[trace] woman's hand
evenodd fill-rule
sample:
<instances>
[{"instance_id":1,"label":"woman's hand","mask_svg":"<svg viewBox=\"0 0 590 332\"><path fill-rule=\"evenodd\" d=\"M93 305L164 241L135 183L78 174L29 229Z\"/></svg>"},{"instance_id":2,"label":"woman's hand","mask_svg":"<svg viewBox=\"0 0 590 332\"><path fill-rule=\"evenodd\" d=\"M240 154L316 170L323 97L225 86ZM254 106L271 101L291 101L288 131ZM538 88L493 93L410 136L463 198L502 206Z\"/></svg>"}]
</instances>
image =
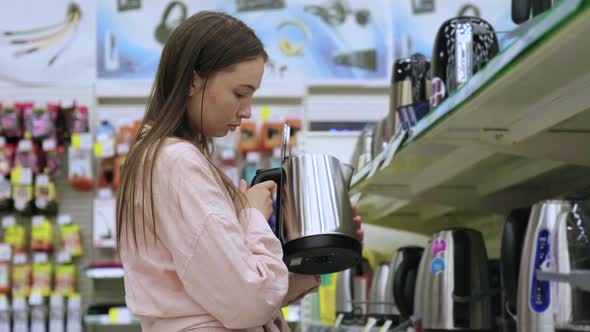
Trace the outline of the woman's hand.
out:
<instances>
[{"instance_id":1,"label":"woman's hand","mask_svg":"<svg viewBox=\"0 0 590 332\"><path fill-rule=\"evenodd\" d=\"M357 215L357 207L355 206L353 206L353 215L354 215L353 219L355 224L357 228L357 232L359 239L361 241L361 245L363 249L364 247L364 230L362 227L362 219L360 215Z\"/></svg>"},{"instance_id":2,"label":"woman's hand","mask_svg":"<svg viewBox=\"0 0 590 332\"><path fill-rule=\"evenodd\" d=\"M245 180L242 179L240 183L240 189L246 197L250 206L259 210L264 216L268 221L273 211L273 194L276 190L276 183L273 181L266 181L255 185L249 188Z\"/></svg>"}]
</instances>

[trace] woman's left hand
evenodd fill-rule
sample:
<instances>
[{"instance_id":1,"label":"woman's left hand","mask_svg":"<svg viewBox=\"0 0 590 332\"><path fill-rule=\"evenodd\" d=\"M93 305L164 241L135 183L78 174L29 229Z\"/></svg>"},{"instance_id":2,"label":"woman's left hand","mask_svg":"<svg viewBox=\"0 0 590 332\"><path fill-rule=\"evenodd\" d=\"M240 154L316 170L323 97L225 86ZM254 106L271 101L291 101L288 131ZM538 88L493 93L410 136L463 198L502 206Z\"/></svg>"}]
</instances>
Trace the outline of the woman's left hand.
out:
<instances>
[{"instance_id":1,"label":"woman's left hand","mask_svg":"<svg viewBox=\"0 0 590 332\"><path fill-rule=\"evenodd\" d=\"M361 247L364 248L364 230L362 227L362 220L361 216L357 214L357 207L353 205L353 220L357 228L357 232L359 239L361 242Z\"/></svg>"}]
</instances>

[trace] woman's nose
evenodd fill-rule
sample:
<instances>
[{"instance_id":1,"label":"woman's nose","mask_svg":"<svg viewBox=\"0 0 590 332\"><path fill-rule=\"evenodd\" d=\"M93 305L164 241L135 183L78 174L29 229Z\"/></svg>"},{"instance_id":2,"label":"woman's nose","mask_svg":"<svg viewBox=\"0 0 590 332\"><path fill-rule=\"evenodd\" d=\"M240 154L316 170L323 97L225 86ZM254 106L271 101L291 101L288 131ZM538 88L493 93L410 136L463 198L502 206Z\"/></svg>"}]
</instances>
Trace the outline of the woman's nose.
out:
<instances>
[{"instance_id":1,"label":"woman's nose","mask_svg":"<svg viewBox=\"0 0 590 332\"><path fill-rule=\"evenodd\" d=\"M251 104L249 103L240 108L237 114L239 118L245 119L249 119L251 116Z\"/></svg>"}]
</instances>

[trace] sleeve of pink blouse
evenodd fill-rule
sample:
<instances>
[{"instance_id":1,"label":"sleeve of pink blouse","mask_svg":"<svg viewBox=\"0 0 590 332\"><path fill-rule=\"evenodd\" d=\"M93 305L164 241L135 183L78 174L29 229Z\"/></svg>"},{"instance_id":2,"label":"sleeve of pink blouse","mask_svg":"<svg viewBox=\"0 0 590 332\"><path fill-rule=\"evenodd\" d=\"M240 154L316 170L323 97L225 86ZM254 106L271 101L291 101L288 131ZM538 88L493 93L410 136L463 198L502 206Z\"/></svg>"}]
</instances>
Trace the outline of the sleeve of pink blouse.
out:
<instances>
[{"instance_id":1,"label":"sleeve of pink blouse","mask_svg":"<svg viewBox=\"0 0 590 332\"><path fill-rule=\"evenodd\" d=\"M280 242L274 235L262 213L252 208L242 210L237 217L232 203L228 201L202 155L190 146L175 155L179 156L166 163L171 168L168 173L174 180L168 192L176 197L178 215L169 216L170 220L162 220L167 246L171 252L181 281L188 294L207 311L229 329L241 329L261 326L274 319L282 304L288 289L288 271L282 260L282 250Z\"/></svg>"}]
</instances>

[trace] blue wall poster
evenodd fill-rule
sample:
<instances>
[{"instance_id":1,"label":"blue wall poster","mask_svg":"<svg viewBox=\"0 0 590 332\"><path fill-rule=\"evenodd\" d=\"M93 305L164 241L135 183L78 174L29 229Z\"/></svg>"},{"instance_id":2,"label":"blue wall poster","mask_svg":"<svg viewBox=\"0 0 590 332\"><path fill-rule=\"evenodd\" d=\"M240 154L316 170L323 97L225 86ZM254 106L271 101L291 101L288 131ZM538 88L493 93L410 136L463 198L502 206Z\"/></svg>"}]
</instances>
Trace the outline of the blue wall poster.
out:
<instances>
[{"instance_id":1,"label":"blue wall poster","mask_svg":"<svg viewBox=\"0 0 590 332\"><path fill-rule=\"evenodd\" d=\"M239 18L254 29L263 42L269 55L264 80L287 83L296 82L337 84L364 81L381 83L388 81L392 61L391 52L392 37L390 1L384 0L361 1L351 0L326 0L322 1L302 0L191 0L150 2L149 6L139 0L99 1L97 19L97 78L108 80L150 80L154 78L163 44L172 27L183 19L201 10L210 10L226 12Z\"/></svg>"},{"instance_id":2,"label":"blue wall poster","mask_svg":"<svg viewBox=\"0 0 590 332\"><path fill-rule=\"evenodd\" d=\"M491 24L497 33L501 48L507 47L507 37L511 35L506 32L518 27L511 21L511 0L465 0L455 1L433 0L391 0L392 6L394 35L393 40L394 55L396 59L409 56L417 52L424 54L427 58L432 58L432 51L436 34L439 28L446 20L459 16L474 16L485 20Z\"/></svg>"}]
</instances>

